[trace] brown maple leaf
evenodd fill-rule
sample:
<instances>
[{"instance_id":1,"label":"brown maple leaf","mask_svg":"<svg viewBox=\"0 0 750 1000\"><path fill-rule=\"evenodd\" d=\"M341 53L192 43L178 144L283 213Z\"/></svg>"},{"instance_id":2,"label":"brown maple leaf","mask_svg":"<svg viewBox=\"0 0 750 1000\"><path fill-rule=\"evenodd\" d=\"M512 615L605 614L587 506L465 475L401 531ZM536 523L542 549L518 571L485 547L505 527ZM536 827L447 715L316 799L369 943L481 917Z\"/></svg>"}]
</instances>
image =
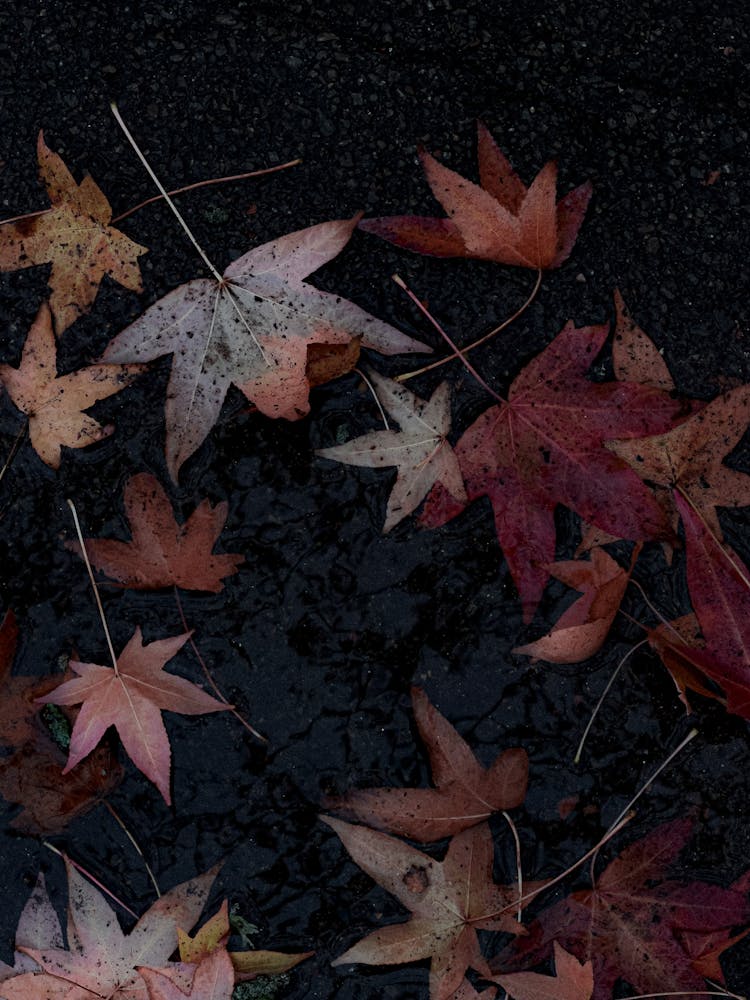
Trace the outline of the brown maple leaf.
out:
<instances>
[{"instance_id":1,"label":"brown maple leaf","mask_svg":"<svg viewBox=\"0 0 750 1000\"><path fill-rule=\"evenodd\" d=\"M555 941L554 946L555 976L548 976L530 972L521 972L493 977L495 981L515 1000L590 1000L594 986L592 962L580 963Z\"/></svg>"},{"instance_id":2,"label":"brown maple leaf","mask_svg":"<svg viewBox=\"0 0 750 1000\"><path fill-rule=\"evenodd\" d=\"M531 361L512 383L507 401L488 409L466 430L455 448L470 500L488 495L493 507L498 538L523 605L525 621L530 621L544 588L555 553L554 507L560 502L609 533L632 540L671 537L671 527L664 511L629 465L606 448L604 442L617 437L639 437L667 428L682 411L682 404L658 389L629 382L592 383L584 376L605 342L607 326L576 328L570 322L545 350ZM445 523L464 509L438 485L431 491L419 521L431 528Z\"/></svg>"},{"instance_id":3,"label":"brown maple leaf","mask_svg":"<svg viewBox=\"0 0 750 1000\"><path fill-rule=\"evenodd\" d=\"M556 663L578 663L594 655L602 646L618 611L641 547L636 545L628 570L622 567L601 548L593 548L590 560L571 560L553 563L548 567L552 576L583 595L566 609L550 631L539 639L513 649L512 653L528 655L533 658Z\"/></svg>"},{"instance_id":4,"label":"brown maple leaf","mask_svg":"<svg viewBox=\"0 0 750 1000\"><path fill-rule=\"evenodd\" d=\"M388 835L334 819L321 817L338 835L354 862L412 912L408 922L387 926L371 933L336 959L333 964L361 963L379 965L398 964L430 958L430 1000L451 1000L463 981L466 970L470 967L486 977L490 971L479 947L477 930L492 930L521 935L524 931L511 914L517 894L512 888L496 886L492 879L493 841L488 825L484 822L451 838L443 863Z\"/></svg>"},{"instance_id":5,"label":"brown maple leaf","mask_svg":"<svg viewBox=\"0 0 750 1000\"><path fill-rule=\"evenodd\" d=\"M81 706L71 734L69 758L64 773L68 772L94 749L110 725L115 727L131 760L158 788L166 802L170 805L170 745L161 715L162 710L194 715L226 710L232 707L215 699L187 680L165 672L163 668L189 638L190 633L144 644L139 626L117 659L117 670L96 664L71 661L69 666L79 676L66 682L41 699L44 703Z\"/></svg>"},{"instance_id":6,"label":"brown maple leaf","mask_svg":"<svg viewBox=\"0 0 750 1000\"><path fill-rule=\"evenodd\" d=\"M450 836L484 821L495 812L516 807L524 801L528 779L528 756L522 748L514 748L503 751L489 768L483 767L460 735L434 707L421 689L412 687L412 705L419 733L429 753L435 789L399 788L354 789L343 796L324 798L323 806L352 819L425 843Z\"/></svg>"},{"instance_id":7,"label":"brown maple leaf","mask_svg":"<svg viewBox=\"0 0 750 1000\"><path fill-rule=\"evenodd\" d=\"M58 336L79 317L90 310L104 276L108 275L128 289L137 292L143 291L138 257L148 251L110 225L112 214L109 202L94 181L88 176L78 185L59 156L48 149L40 130L37 146L40 178L45 185L52 205L51 209L31 217L0 224L0 271L10 271L48 263L52 265L49 281L51 291L50 306Z\"/></svg>"},{"instance_id":8,"label":"brown maple leaf","mask_svg":"<svg viewBox=\"0 0 750 1000\"><path fill-rule=\"evenodd\" d=\"M96 402L118 392L132 382L148 366L141 364L95 364L66 375L57 375L57 348L53 333L49 306L45 303L41 307L26 339L19 368L0 364L0 380L16 407L28 416L30 441L38 455L46 464L55 469L60 467L62 447L83 448L110 435L114 429L111 425L103 426L84 412Z\"/></svg>"},{"instance_id":9,"label":"brown maple leaf","mask_svg":"<svg viewBox=\"0 0 750 1000\"><path fill-rule=\"evenodd\" d=\"M340 296L316 289L304 279L340 252L349 240L358 218L324 223L287 235L252 250L229 265L220 279L194 279L168 293L121 333L107 347L103 359L118 362L141 362L172 354L172 366L166 399L166 455L169 472L176 481L180 466L198 449L216 422L230 385L234 384L264 415L295 420L309 412L308 350L313 344L346 345L355 337L363 345L387 354L430 350Z\"/></svg>"},{"instance_id":10,"label":"brown maple leaf","mask_svg":"<svg viewBox=\"0 0 750 1000\"><path fill-rule=\"evenodd\" d=\"M360 228L411 250L442 257L459 256L490 260L505 264L542 269L556 268L566 260L572 250L592 192L588 182L575 189L556 204L557 165L552 161L542 169L528 189L515 172L483 124L478 122L478 152L481 186L474 184L441 164L425 151L420 150L420 158L433 194L448 214L447 219L411 216L398 216L364 220Z\"/></svg>"},{"instance_id":11,"label":"brown maple leaf","mask_svg":"<svg viewBox=\"0 0 750 1000\"><path fill-rule=\"evenodd\" d=\"M750 918L746 894L700 881L682 882L666 879L668 869L688 840L693 825L691 820L678 820L663 825L624 850L598 878L594 889L579 891L546 909L528 928L528 937L514 941L491 962L495 974L536 965L548 956L555 940L581 961L592 962L594 977L593 1000L610 1000L615 983L621 978L640 993L701 990L705 984L679 937L686 932L704 935L727 931Z\"/></svg>"},{"instance_id":12,"label":"brown maple leaf","mask_svg":"<svg viewBox=\"0 0 750 1000\"><path fill-rule=\"evenodd\" d=\"M150 474L142 473L129 478L124 490L124 505L132 536L131 541L125 542L112 539L85 539L86 551L92 564L110 577L133 589L158 589L175 586L183 589L216 592L223 590L223 579L235 573L245 557L236 553L213 554L212 550L226 521L228 505L225 501L212 507L208 500L203 500L182 526L176 521L171 503L158 480ZM80 555L80 544L70 541L66 546Z\"/></svg>"},{"instance_id":13,"label":"brown maple leaf","mask_svg":"<svg viewBox=\"0 0 750 1000\"><path fill-rule=\"evenodd\" d=\"M0 626L0 744L14 751L0 760L0 793L7 801L23 806L21 812L12 819L10 825L24 833L41 834L61 832L73 818L91 809L120 782L123 773L108 741L101 744L94 753L68 774L63 774L67 756L40 718L40 705L37 700L59 686L64 677L10 676L18 631L13 614L9 610ZM65 721L71 725L76 715L73 711Z\"/></svg>"}]
</instances>

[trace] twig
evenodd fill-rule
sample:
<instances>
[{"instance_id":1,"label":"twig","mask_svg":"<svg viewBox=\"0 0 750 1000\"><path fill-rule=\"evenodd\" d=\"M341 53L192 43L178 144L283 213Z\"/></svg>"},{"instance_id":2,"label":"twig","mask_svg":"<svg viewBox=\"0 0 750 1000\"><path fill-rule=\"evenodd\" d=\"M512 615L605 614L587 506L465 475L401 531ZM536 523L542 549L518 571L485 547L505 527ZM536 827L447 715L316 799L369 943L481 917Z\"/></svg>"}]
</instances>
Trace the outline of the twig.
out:
<instances>
[{"instance_id":1,"label":"twig","mask_svg":"<svg viewBox=\"0 0 750 1000\"><path fill-rule=\"evenodd\" d=\"M28 429L28 422L25 422L15 438L8 456L0 472L0 481L1 481L16 454L25 435Z\"/></svg>"}]
</instances>

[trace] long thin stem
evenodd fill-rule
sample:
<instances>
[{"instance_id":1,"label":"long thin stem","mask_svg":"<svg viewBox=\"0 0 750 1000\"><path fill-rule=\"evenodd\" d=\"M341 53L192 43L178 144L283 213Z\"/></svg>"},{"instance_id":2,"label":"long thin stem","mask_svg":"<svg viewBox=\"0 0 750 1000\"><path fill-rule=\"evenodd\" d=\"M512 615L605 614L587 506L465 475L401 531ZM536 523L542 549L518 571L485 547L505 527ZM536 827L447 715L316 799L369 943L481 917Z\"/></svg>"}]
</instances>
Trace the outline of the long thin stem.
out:
<instances>
[{"instance_id":1,"label":"long thin stem","mask_svg":"<svg viewBox=\"0 0 750 1000\"><path fill-rule=\"evenodd\" d=\"M174 189L165 193L170 197L201 188L209 186L263 176L284 170L300 164L302 161L300 157L272 167L244 173L213 178L197 182ZM118 223L143 208L164 198L164 194L159 194L145 200L117 216L111 220L112 224Z\"/></svg>"},{"instance_id":2,"label":"long thin stem","mask_svg":"<svg viewBox=\"0 0 750 1000\"><path fill-rule=\"evenodd\" d=\"M485 390L501 404L506 401L492 389L466 358L463 350L459 348L448 334L398 275L392 275L394 282L403 289L416 306L435 327L467 369Z\"/></svg>"},{"instance_id":3,"label":"long thin stem","mask_svg":"<svg viewBox=\"0 0 750 1000\"><path fill-rule=\"evenodd\" d=\"M364 372L356 366L353 370L354 370L366 384L372 395L378 408L386 430L391 429L384 409L370 380Z\"/></svg>"},{"instance_id":4,"label":"long thin stem","mask_svg":"<svg viewBox=\"0 0 750 1000\"><path fill-rule=\"evenodd\" d=\"M509 826L515 843L516 863L518 891L518 899L517 920L521 923L523 906L521 901L523 897L523 878L520 840L517 828L513 820L507 811L503 810L502 814Z\"/></svg>"},{"instance_id":5,"label":"long thin stem","mask_svg":"<svg viewBox=\"0 0 750 1000\"><path fill-rule=\"evenodd\" d=\"M237 719L255 738L264 743L268 743L268 739L261 734L248 723L233 706L229 705L228 700L220 690L208 668L192 636L192 631L187 622L179 595L178 587L174 586L174 594L176 604L184 630L190 634L189 642L207 680L217 698L229 706L229 710Z\"/></svg>"},{"instance_id":6,"label":"long thin stem","mask_svg":"<svg viewBox=\"0 0 750 1000\"><path fill-rule=\"evenodd\" d=\"M737 1000L746 1000L746 998L737 994L725 991L715 991L707 990L705 991L678 991L635 995L623 998L623 1000L652 1000L652 998L668 997L672 996L677 997L688 997L693 996L697 997L716 996L734 998Z\"/></svg>"},{"instance_id":7,"label":"long thin stem","mask_svg":"<svg viewBox=\"0 0 750 1000\"><path fill-rule=\"evenodd\" d=\"M79 521L76 508L72 500L68 498L67 502L71 510L82 555L87 569L95 600L100 616L115 674L119 676L117 660L98 589L87 553L84 540Z\"/></svg>"},{"instance_id":8,"label":"long thin stem","mask_svg":"<svg viewBox=\"0 0 750 1000\"><path fill-rule=\"evenodd\" d=\"M61 851L48 841L44 840L43 845L67 862L99 888L130 915L134 918L138 920L138 915L101 882L86 869L67 855Z\"/></svg>"},{"instance_id":9,"label":"long thin stem","mask_svg":"<svg viewBox=\"0 0 750 1000\"><path fill-rule=\"evenodd\" d=\"M17 452L24 437L28 430L28 422L25 422L14 440L7 458L0 472L0 481L1 481Z\"/></svg>"},{"instance_id":10,"label":"long thin stem","mask_svg":"<svg viewBox=\"0 0 750 1000\"><path fill-rule=\"evenodd\" d=\"M486 334L461 349L463 354L485 343L494 337L521 316L533 302L540 288L543 274L541 268L537 273L537 277L534 287L524 303L512 315ZM397 375L394 380L402 382L418 376L426 372L437 368L461 356L457 351L451 355L433 362L419 369Z\"/></svg>"},{"instance_id":11,"label":"long thin stem","mask_svg":"<svg viewBox=\"0 0 750 1000\"><path fill-rule=\"evenodd\" d=\"M198 243L185 221L143 154L121 116L116 104L112 102L110 106L113 114L126 137L165 200L195 248L210 271L220 284L222 281L222 276L210 260L203 249Z\"/></svg>"},{"instance_id":12,"label":"long thin stem","mask_svg":"<svg viewBox=\"0 0 750 1000\"><path fill-rule=\"evenodd\" d=\"M580 763L581 756L584 745L590 731L598 713L607 695L622 668L633 653L639 648L648 642L648 639L643 639L627 651L610 677L592 713L579 743L574 759L575 764Z\"/></svg>"},{"instance_id":13,"label":"long thin stem","mask_svg":"<svg viewBox=\"0 0 750 1000\"><path fill-rule=\"evenodd\" d=\"M155 890L157 897L161 897L161 892L153 872L146 859L141 848L135 838L122 819L119 814L108 801L102 799L102 803L112 816L121 828L141 858L142 861Z\"/></svg>"}]
</instances>

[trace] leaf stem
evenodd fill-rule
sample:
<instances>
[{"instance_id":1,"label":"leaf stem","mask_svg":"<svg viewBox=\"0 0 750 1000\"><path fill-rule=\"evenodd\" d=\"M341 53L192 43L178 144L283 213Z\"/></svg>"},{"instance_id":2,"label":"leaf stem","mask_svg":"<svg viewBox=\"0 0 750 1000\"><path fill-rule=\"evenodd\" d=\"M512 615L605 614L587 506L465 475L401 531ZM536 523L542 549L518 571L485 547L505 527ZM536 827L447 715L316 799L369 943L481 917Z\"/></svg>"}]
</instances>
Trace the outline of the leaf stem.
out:
<instances>
[{"instance_id":1,"label":"leaf stem","mask_svg":"<svg viewBox=\"0 0 750 1000\"><path fill-rule=\"evenodd\" d=\"M91 873L81 865L75 861L48 841L44 839L43 845L63 859L100 889L135 919L138 920L138 915Z\"/></svg>"},{"instance_id":2,"label":"leaf stem","mask_svg":"<svg viewBox=\"0 0 750 1000\"><path fill-rule=\"evenodd\" d=\"M68 498L67 503L71 511L81 551L88 573L98 611L100 616L115 674L119 677L118 664L99 593L88 556L75 505L72 500Z\"/></svg>"},{"instance_id":3,"label":"leaf stem","mask_svg":"<svg viewBox=\"0 0 750 1000\"><path fill-rule=\"evenodd\" d=\"M490 387L465 356L463 351L459 348L448 334L408 287L399 275L393 275L392 279L399 287L403 289L417 307L429 320L453 350L455 355L459 358L467 369L487 392L500 404L506 401Z\"/></svg>"},{"instance_id":4,"label":"leaf stem","mask_svg":"<svg viewBox=\"0 0 750 1000\"><path fill-rule=\"evenodd\" d=\"M229 706L229 701L220 690L208 668L193 638L192 631L188 625L180 598L178 589L175 585L173 589L176 604L184 630L190 634L188 640L208 682L219 700L228 705L230 711L237 719L255 738L264 743L268 744L268 739L261 734L248 723L233 706Z\"/></svg>"},{"instance_id":5,"label":"leaf stem","mask_svg":"<svg viewBox=\"0 0 750 1000\"><path fill-rule=\"evenodd\" d=\"M464 354L483 344L494 337L521 316L533 302L540 288L543 275L543 271L539 268L535 285L524 303L512 315L490 331L465 347L461 349ZM433 362L419 369L395 376L394 381L402 382L420 375L426 372L437 368L461 356L457 349L453 354Z\"/></svg>"},{"instance_id":6,"label":"leaf stem","mask_svg":"<svg viewBox=\"0 0 750 1000\"><path fill-rule=\"evenodd\" d=\"M14 440L7 458L0 472L0 481L1 481L16 454L27 431L29 426L28 421L26 421L21 428Z\"/></svg>"},{"instance_id":7,"label":"leaf stem","mask_svg":"<svg viewBox=\"0 0 750 1000\"><path fill-rule=\"evenodd\" d=\"M160 898L162 894L153 872L146 859L141 848L135 838L122 819L119 814L109 802L103 799L102 803L112 816L121 828L141 858L148 875L154 887L157 897Z\"/></svg>"},{"instance_id":8,"label":"leaf stem","mask_svg":"<svg viewBox=\"0 0 750 1000\"><path fill-rule=\"evenodd\" d=\"M300 164L303 159L298 158L275 166L254 171L208 179L200 181L174 189L165 193L170 197L201 188L209 186L263 176L284 170ZM143 208L158 201L162 200L165 196L161 193L143 201L112 219L111 223L116 224Z\"/></svg>"},{"instance_id":9,"label":"leaf stem","mask_svg":"<svg viewBox=\"0 0 750 1000\"><path fill-rule=\"evenodd\" d=\"M517 920L521 923L523 906L521 901L523 897L523 878L520 840L517 828L513 820L507 811L503 809L502 814L509 826L515 843L516 863L518 891L518 901Z\"/></svg>"},{"instance_id":10,"label":"leaf stem","mask_svg":"<svg viewBox=\"0 0 750 1000\"><path fill-rule=\"evenodd\" d=\"M387 417L383 407L379 399L372 383L365 373L356 366L353 370L358 374L368 387L376 403L386 430L390 429Z\"/></svg>"},{"instance_id":11,"label":"leaf stem","mask_svg":"<svg viewBox=\"0 0 750 1000\"><path fill-rule=\"evenodd\" d=\"M116 104L112 102L110 106L114 116L126 137L165 200L205 264L218 282L222 284L222 277L194 236L168 194L143 154L121 116Z\"/></svg>"}]
</instances>

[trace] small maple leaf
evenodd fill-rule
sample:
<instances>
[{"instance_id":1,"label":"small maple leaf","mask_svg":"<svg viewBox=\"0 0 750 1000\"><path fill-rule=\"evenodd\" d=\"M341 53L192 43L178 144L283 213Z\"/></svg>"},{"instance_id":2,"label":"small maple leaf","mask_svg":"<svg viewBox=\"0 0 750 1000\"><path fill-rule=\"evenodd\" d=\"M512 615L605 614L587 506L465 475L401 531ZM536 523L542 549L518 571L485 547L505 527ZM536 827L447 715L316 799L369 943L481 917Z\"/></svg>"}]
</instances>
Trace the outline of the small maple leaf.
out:
<instances>
[{"instance_id":1,"label":"small maple leaf","mask_svg":"<svg viewBox=\"0 0 750 1000\"><path fill-rule=\"evenodd\" d=\"M549 566L550 575L583 594L561 616L548 634L533 642L514 648L512 652L555 663L578 663L594 655L602 646L610 629L626 590L635 561L641 546L637 546L628 569L622 567L601 548L593 548L590 560L571 560L554 563Z\"/></svg>"},{"instance_id":2,"label":"small maple leaf","mask_svg":"<svg viewBox=\"0 0 750 1000\"><path fill-rule=\"evenodd\" d=\"M144 964L166 972L180 968L168 961L177 946L177 926L192 926L200 914L216 875L216 870L176 886L161 896L138 921L129 934L123 933L115 914L103 896L66 861L68 888L67 950L63 946L60 926L43 889L36 888L37 902L25 919L24 940L33 935L33 944L21 944L17 935L17 947L41 968L41 972L25 972L2 983L2 1000L81 1000L85 997L105 997L109 1000L146 1000L146 985L137 968Z\"/></svg>"},{"instance_id":3,"label":"small maple leaf","mask_svg":"<svg viewBox=\"0 0 750 1000\"><path fill-rule=\"evenodd\" d=\"M529 927L529 937L512 942L491 963L493 971L503 973L537 964L548 956L555 940L581 961L592 962L594 977L593 1000L610 1000L615 983L621 978L642 994L678 990L699 991L705 984L678 937L684 932L697 932L703 935L731 929L749 918L750 914L745 894L695 880L687 884L664 878L670 866L686 843L693 827L691 820L678 820L663 825L623 851L601 874L594 889L576 892L544 911Z\"/></svg>"},{"instance_id":4,"label":"small maple leaf","mask_svg":"<svg viewBox=\"0 0 750 1000\"><path fill-rule=\"evenodd\" d=\"M213 507L208 500L203 500L182 526L176 522L171 504L163 488L155 477L145 472L129 478L124 490L124 505L132 536L131 542L108 539L85 539L86 551L91 562L95 567L130 588L151 590L174 586L188 590L199 590L217 593L223 589L222 579L233 574L245 558L237 553L213 554L212 550L226 521L228 505L225 501ZM80 545L70 541L65 546L80 554Z\"/></svg>"},{"instance_id":5,"label":"small maple leaf","mask_svg":"<svg viewBox=\"0 0 750 1000\"><path fill-rule=\"evenodd\" d=\"M682 404L661 390L628 382L592 383L584 377L607 337L607 326L576 328L569 322L551 344L527 365L510 386L508 400L483 412L462 436L455 448L470 500L488 495L493 507L497 534L522 602L526 622L530 620L548 579L548 565L554 561L555 539L554 508L563 503L606 532L632 540L670 537L672 528L662 508L632 469L605 447L605 441L618 437L639 437L667 428L682 410ZM464 509L438 485L432 490L419 520L431 528L445 523Z\"/></svg>"},{"instance_id":6,"label":"small maple leaf","mask_svg":"<svg viewBox=\"0 0 750 1000\"><path fill-rule=\"evenodd\" d=\"M528 779L528 756L522 748L514 748L503 751L489 768L482 767L467 744L450 723L434 707L421 689L412 687L412 704L419 733L429 752L435 789L418 789L382 788L353 790L340 797L326 797L324 807L341 813L349 818L425 843L458 833L487 819L495 812L513 808L521 804L525 798Z\"/></svg>"},{"instance_id":7,"label":"small maple leaf","mask_svg":"<svg viewBox=\"0 0 750 1000\"><path fill-rule=\"evenodd\" d=\"M413 512L436 482L440 482L459 503L468 502L455 453L446 438L450 430L450 386L444 382L435 391L429 401L424 401L405 387L374 372L369 372L368 377L373 382L378 399L389 415L398 423L400 430L389 429L371 432L338 446L317 450L317 456L357 466L378 468L396 466L398 470L396 481L389 497L383 531L387 532L404 518Z\"/></svg>"},{"instance_id":8,"label":"small maple leaf","mask_svg":"<svg viewBox=\"0 0 750 1000\"><path fill-rule=\"evenodd\" d=\"M10 271L48 263L52 264L49 282L51 292L50 305L58 336L79 317L90 310L103 277L108 275L128 289L137 292L143 291L138 257L148 251L110 225L112 214L109 202L94 181L88 176L78 185L59 156L47 148L40 130L37 146L40 178L46 187L53 208L36 216L0 225L0 271Z\"/></svg>"},{"instance_id":9,"label":"small maple leaf","mask_svg":"<svg viewBox=\"0 0 750 1000\"><path fill-rule=\"evenodd\" d=\"M588 182L573 190L556 204L557 165L553 162L546 164L528 190L497 146L485 126L478 122L478 154L481 186L474 184L441 164L425 151L419 153L426 176L434 195L448 214L448 219L411 216L397 216L366 220L360 223L360 228L411 250L441 257L458 256L490 260L505 264L542 269L557 268L568 258L574 244L593 190Z\"/></svg>"},{"instance_id":10,"label":"small maple leaf","mask_svg":"<svg viewBox=\"0 0 750 1000\"><path fill-rule=\"evenodd\" d=\"M338 254L349 240L357 218L322 223L255 248L229 265L220 281L199 278L174 289L114 338L103 354L106 361L134 362L151 360L170 353L173 358L166 403L167 465L175 481L181 465L197 450L215 423L230 385L234 384L266 416L298 419L309 411L308 348L316 344L345 344L360 336L362 345L387 354L430 350L342 297L318 290L303 279Z\"/></svg>"},{"instance_id":11,"label":"small maple leaf","mask_svg":"<svg viewBox=\"0 0 750 1000\"><path fill-rule=\"evenodd\" d=\"M192 938L178 927L178 942L181 961L189 963L200 963L218 949L225 945L230 933L230 923L228 913L228 904L225 899L219 911L208 920ZM235 976L237 982L252 980L261 975L277 975L287 971L311 956L313 952L290 954L258 949L229 953Z\"/></svg>"},{"instance_id":12,"label":"small maple leaf","mask_svg":"<svg viewBox=\"0 0 750 1000\"><path fill-rule=\"evenodd\" d=\"M321 817L338 835L354 862L410 910L412 915L407 922L388 926L371 933L336 959L333 964L361 963L378 965L398 964L431 958L430 979L430 1000L451 1000L463 981L468 967L488 977L490 968L480 952L477 930L492 930L521 935L524 931L511 914L517 894L512 888L496 886L492 879L493 841L488 825L483 823L452 837L443 863L388 835L333 819Z\"/></svg>"},{"instance_id":13,"label":"small maple leaf","mask_svg":"<svg viewBox=\"0 0 750 1000\"><path fill-rule=\"evenodd\" d=\"M727 693L727 711L750 719L750 572L734 551L721 543L703 519L688 501L676 493L675 500L684 525L685 537L688 587L692 604L705 642L705 649L691 651L691 661L695 663Z\"/></svg>"},{"instance_id":14,"label":"small maple leaf","mask_svg":"<svg viewBox=\"0 0 750 1000\"><path fill-rule=\"evenodd\" d=\"M114 427L101 425L92 417L83 412L97 401L120 391L147 367L142 364L95 364L66 375L57 375L57 349L52 329L50 309L46 303L41 306L24 345L20 366L16 368L4 364L0 365L0 380L16 407L28 416L31 443L40 458L53 469L59 468L61 461L61 447L83 448L110 435Z\"/></svg>"},{"instance_id":15,"label":"small maple leaf","mask_svg":"<svg viewBox=\"0 0 750 1000\"><path fill-rule=\"evenodd\" d=\"M130 759L158 788L169 805L170 745L161 715L163 709L193 716L223 710L232 707L215 699L187 680L164 672L165 663L173 657L189 638L190 633L143 644L141 630L138 626L117 660L118 670L96 664L71 661L70 668L79 676L64 683L39 701L60 705L82 705L72 730L66 773L95 748L109 726L115 726Z\"/></svg>"},{"instance_id":16,"label":"small maple leaf","mask_svg":"<svg viewBox=\"0 0 750 1000\"><path fill-rule=\"evenodd\" d=\"M555 976L546 976L531 972L521 972L493 977L495 981L515 1000L590 1000L594 986L592 965L590 961L580 963L555 941L554 944Z\"/></svg>"}]
</instances>

